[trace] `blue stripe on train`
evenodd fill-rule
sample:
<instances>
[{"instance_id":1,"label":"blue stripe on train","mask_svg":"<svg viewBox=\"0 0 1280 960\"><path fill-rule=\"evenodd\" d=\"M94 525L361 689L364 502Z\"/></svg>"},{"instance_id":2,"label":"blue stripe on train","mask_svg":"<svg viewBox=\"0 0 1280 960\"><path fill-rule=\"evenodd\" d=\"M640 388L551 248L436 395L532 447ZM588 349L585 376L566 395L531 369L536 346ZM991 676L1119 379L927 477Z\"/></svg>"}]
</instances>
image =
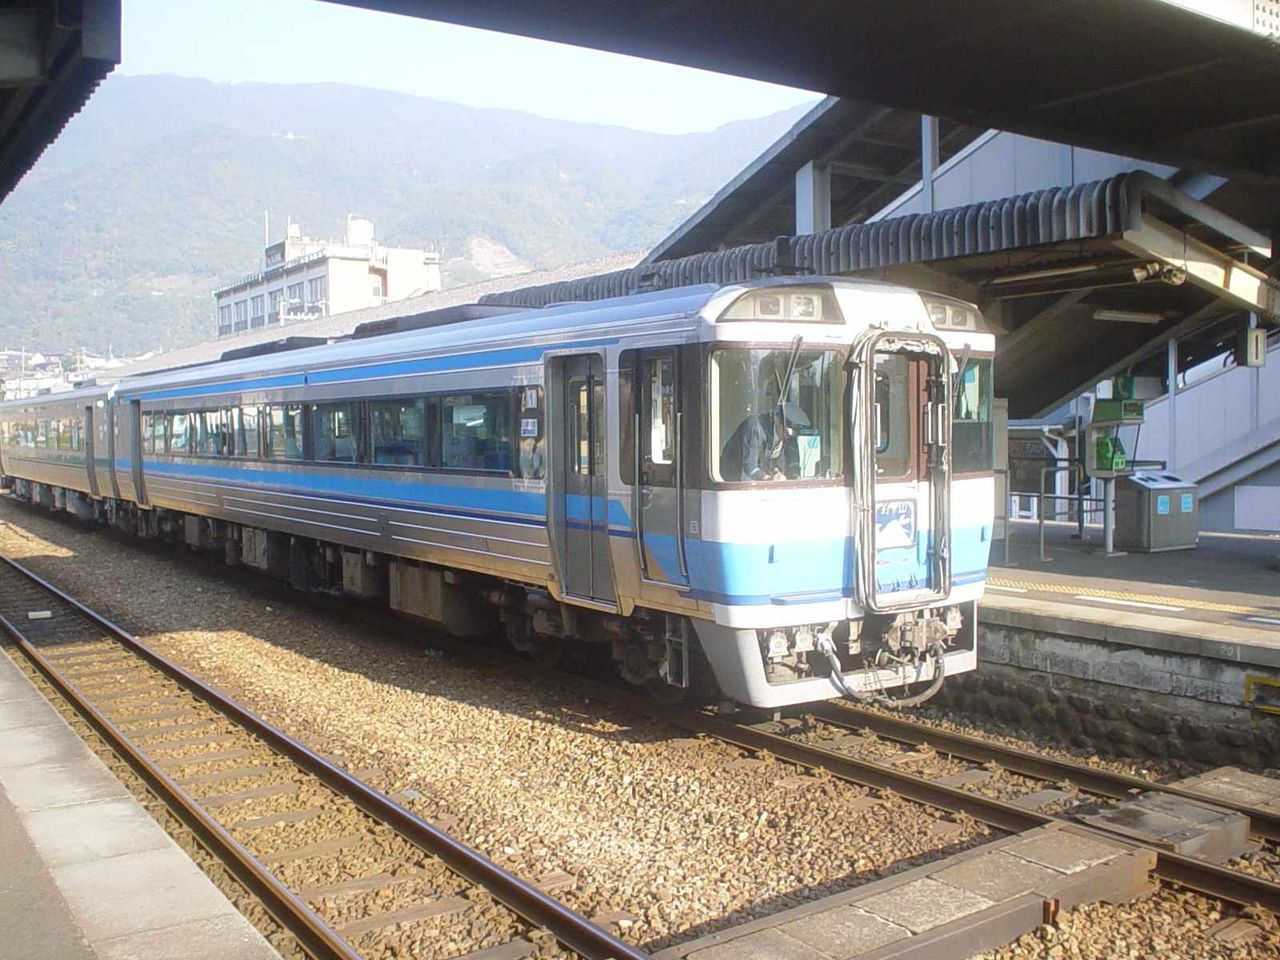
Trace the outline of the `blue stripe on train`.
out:
<instances>
[{"instance_id":1,"label":"blue stripe on train","mask_svg":"<svg viewBox=\"0 0 1280 960\"><path fill-rule=\"evenodd\" d=\"M544 493L488 489L432 483L425 475L422 482L407 483L338 473L292 473L247 468L241 465L167 463L147 466L147 476L159 479L195 479L218 482L234 489L300 495L343 497L367 506L429 511L444 515L546 527ZM767 543L740 543L687 539L685 547L693 595L712 602L742 604L813 601L850 596L854 578L851 539L845 536L814 541ZM960 585L984 579L990 531L977 527L953 532L953 584ZM646 533L645 541L657 570L670 578L678 569L675 536ZM617 500L609 501L610 536L635 538L625 506ZM586 527L589 497L570 497L567 517L574 526ZM118 461L119 469L128 469L128 461Z\"/></svg>"}]
</instances>

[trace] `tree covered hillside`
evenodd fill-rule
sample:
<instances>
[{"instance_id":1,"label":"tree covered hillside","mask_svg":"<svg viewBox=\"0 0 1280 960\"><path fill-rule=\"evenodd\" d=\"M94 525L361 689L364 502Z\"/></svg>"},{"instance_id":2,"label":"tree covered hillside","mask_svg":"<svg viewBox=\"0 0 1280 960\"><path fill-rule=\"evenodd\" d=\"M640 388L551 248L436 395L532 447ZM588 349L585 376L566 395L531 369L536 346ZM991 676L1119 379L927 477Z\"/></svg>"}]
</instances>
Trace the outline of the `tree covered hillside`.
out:
<instances>
[{"instance_id":1,"label":"tree covered hillside","mask_svg":"<svg viewBox=\"0 0 1280 960\"><path fill-rule=\"evenodd\" d=\"M212 287L254 270L261 255L264 209L271 212L273 240L281 235L287 214L312 236L339 236L348 212L373 218L382 243L438 247L455 281L474 279L484 269L465 260L476 237L490 250L504 248L532 267L555 265L652 245L796 120L803 108L701 134L669 135L546 119L529 114L476 108L352 86L233 84L160 76L109 78L0 210L0 346L135 351L205 340L211 332Z\"/></svg>"}]
</instances>

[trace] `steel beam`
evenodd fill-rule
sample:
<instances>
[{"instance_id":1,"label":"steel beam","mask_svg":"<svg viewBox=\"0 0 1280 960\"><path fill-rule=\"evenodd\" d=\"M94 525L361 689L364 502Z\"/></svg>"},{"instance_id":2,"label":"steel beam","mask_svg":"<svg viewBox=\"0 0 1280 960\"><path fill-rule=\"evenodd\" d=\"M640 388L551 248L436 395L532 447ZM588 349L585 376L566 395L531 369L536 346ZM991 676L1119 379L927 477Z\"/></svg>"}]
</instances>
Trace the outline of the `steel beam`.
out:
<instances>
[{"instance_id":1,"label":"steel beam","mask_svg":"<svg viewBox=\"0 0 1280 960\"><path fill-rule=\"evenodd\" d=\"M1260 271L1195 238L1144 211L1117 241L1117 245L1143 259L1157 259L1176 267L1184 268L1190 282L1240 307L1266 316L1273 322L1280 322L1280 284Z\"/></svg>"},{"instance_id":2,"label":"steel beam","mask_svg":"<svg viewBox=\"0 0 1280 960\"><path fill-rule=\"evenodd\" d=\"M45 78L43 50L40 26L41 12L35 9L13 9L0 12L0 87L42 82Z\"/></svg>"}]
</instances>

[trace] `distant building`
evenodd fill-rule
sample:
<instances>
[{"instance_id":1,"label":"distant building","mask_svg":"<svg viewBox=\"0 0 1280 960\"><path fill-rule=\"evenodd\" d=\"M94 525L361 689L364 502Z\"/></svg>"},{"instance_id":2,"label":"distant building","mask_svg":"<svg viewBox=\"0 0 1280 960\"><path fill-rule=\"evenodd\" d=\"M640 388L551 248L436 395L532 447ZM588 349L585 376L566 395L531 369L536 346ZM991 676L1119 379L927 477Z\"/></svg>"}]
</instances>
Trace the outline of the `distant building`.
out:
<instances>
[{"instance_id":1,"label":"distant building","mask_svg":"<svg viewBox=\"0 0 1280 960\"><path fill-rule=\"evenodd\" d=\"M214 290L218 337L366 308L441 289L441 274L438 252L421 249L386 247L375 242L373 221L349 215L342 241L304 238L298 225L289 223L285 239L265 247L263 270Z\"/></svg>"}]
</instances>

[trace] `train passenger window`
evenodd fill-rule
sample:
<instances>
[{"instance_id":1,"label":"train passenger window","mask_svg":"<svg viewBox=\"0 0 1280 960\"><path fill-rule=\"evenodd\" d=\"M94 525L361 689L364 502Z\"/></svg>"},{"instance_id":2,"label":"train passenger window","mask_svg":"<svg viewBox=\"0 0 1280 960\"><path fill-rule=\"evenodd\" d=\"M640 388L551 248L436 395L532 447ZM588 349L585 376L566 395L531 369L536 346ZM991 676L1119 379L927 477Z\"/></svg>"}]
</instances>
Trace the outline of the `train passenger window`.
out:
<instances>
[{"instance_id":1,"label":"train passenger window","mask_svg":"<svg viewBox=\"0 0 1280 960\"><path fill-rule=\"evenodd\" d=\"M373 462L377 464L404 466L421 466L426 464L426 428L425 403L423 399L400 398L370 402L371 449Z\"/></svg>"},{"instance_id":2,"label":"train passenger window","mask_svg":"<svg viewBox=\"0 0 1280 960\"><path fill-rule=\"evenodd\" d=\"M545 437L543 427L543 390L541 386L527 386L516 389L520 400L520 431L518 469L517 474L521 479L536 480L545 479Z\"/></svg>"},{"instance_id":3,"label":"train passenger window","mask_svg":"<svg viewBox=\"0 0 1280 960\"><path fill-rule=\"evenodd\" d=\"M38 448L47 448L49 445L49 421L46 419L37 420L36 427L36 441L35 446Z\"/></svg>"},{"instance_id":4,"label":"train passenger window","mask_svg":"<svg viewBox=\"0 0 1280 960\"><path fill-rule=\"evenodd\" d=\"M153 421L154 445L154 453L162 454L167 451L168 447L167 439L168 435L169 419L166 414L158 413L152 415Z\"/></svg>"},{"instance_id":5,"label":"train passenger window","mask_svg":"<svg viewBox=\"0 0 1280 960\"><path fill-rule=\"evenodd\" d=\"M356 405L352 403L326 403L313 405L311 414L314 451L312 459L323 462L356 462L358 450L356 431Z\"/></svg>"},{"instance_id":6,"label":"train passenger window","mask_svg":"<svg viewBox=\"0 0 1280 960\"><path fill-rule=\"evenodd\" d=\"M82 448L82 425L79 417L74 417L70 419L70 436L71 450L79 452Z\"/></svg>"},{"instance_id":7,"label":"train passenger window","mask_svg":"<svg viewBox=\"0 0 1280 960\"><path fill-rule=\"evenodd\" d=\"M143 414L141 418L142 442L142 448L144 453L151 454L155 452L155 422L156 418L154 414Z\"/></svg>"},{"instance_id":8,"label":"train passenger window","mask_svg":"<svg viewBox=\"0 0 1280 960\"><path fill-rule=\"evenodd\" d=\"M172 454L179 455L186 455L190 453L191 443L191 436L190 414L183 412L168 414L167 445L167 451Z\"/></svg>"},{"instance_id":9,"label":"train passenger window","mask_svg":"<svg viewBox=\"0 0 1280 960\"><path fill-rule=\"evenodd\" d=\"M231 438L224 410L209 410L194 415L197 431L194 452L201 456L218 457L229 455Z\"/></svg>"},{"instance_id":10,"label":"train passenger window","mask_svg":"<svg viewBox=\"0 0 1280 960\"><path fill-rule=\"evenodd\" d=\"M435 401L439 419L441 443L440 465L447 468L510 472L512 468L513 424L512 398L509 391L501 390L438 397Z\"/></svg>"},{"instance_id":11,"label":"train passenger window","mask_svg":"<svg viewBox=\"0 0 1280 960\"><path fill-rule=\"evenodd\" d=\"M270 459L283 460L300 460L303 456L303 421L301 404L276 405L266 408L268 419L265 425L266 454Z\"/></svg>"},{"instance_id":12,"label":"train passenger window","mask_svg":"<svg viewBox=\"0 0 1280 960\"><path fill-rule=\"evenodd\" d=\"M991 417L992 395L992 360L988 358L971 358L967 362L963 371L957 372L953 392L953 422L952 445L953 472L959 474L992 471L994 461L993 426Z\"/></svg>"},{"instance_id":13,"label":"train passenger window","mask_svg":"<svg viewBox=\"0 0 1280 960\"><path fill-rule=\"evenodd\" d=\"M260 458L259 433L259 412L257 406L245 406L233 409L234 427L234 452L236 456L255 458Z\"/></svg>"}]
</instances>

